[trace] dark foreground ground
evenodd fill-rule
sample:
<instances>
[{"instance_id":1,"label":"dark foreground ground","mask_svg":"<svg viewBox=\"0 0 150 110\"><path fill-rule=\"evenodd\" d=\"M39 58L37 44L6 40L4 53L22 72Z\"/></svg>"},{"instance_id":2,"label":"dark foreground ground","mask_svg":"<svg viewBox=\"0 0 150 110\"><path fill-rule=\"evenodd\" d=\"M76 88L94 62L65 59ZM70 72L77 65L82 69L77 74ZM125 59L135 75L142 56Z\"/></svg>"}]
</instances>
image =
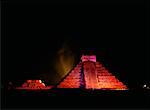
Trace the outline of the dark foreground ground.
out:
<instances>
[{"instance_id":1,"label":"dark foreground ground","mask_svg":"<svg viewBox=\"0 0 150 110\"><path fill-rule=\"evenodd\" d=\"M150 108L150 91L146 90L118 91L103 91L93 90L95 91L89 90L75 90L77 89L72 90L66 89L68 90L58 89L60 90L54 90L34 91L16 90L6 91L2 91L2 108Z\"/></svg>"}]
</instances>

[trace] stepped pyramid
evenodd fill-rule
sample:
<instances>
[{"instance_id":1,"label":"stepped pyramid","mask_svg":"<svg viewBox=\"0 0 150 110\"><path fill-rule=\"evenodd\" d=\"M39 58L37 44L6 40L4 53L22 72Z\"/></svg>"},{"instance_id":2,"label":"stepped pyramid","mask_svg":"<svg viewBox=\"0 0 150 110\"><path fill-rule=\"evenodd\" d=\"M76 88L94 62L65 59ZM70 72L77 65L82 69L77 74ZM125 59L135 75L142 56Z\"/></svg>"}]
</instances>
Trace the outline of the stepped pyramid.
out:
<instances>
[{"instance_id":1,"label":"stepped pyramid","mask_svg":"<svg viewBox=\"0 0 150 110\"><path fill-rule=\"evenodd\" d=\"M126 90L128 89L126 85L125 85L121 82L104 67L101 63L96 61L96 56L94 55L83 55L82 54L81 61L61 82L57 85L57 88L78 88L91 89L114 90Z\"/></svg>"}]
</instances>

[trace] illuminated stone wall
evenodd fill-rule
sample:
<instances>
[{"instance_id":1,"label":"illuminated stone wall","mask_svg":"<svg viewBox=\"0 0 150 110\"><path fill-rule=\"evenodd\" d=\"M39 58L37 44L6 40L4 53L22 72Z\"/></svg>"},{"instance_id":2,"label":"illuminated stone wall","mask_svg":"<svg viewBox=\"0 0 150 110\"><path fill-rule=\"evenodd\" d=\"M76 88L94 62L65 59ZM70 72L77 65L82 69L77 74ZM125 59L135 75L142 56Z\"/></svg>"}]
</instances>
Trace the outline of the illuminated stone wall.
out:
<instances>
[{"instance_id":1,"label":"illuminated stone wall","mask_svg":"<svg viewBox=\"0 0 150 110\"><path fill-rule=\"evenodd\" d=\"M108 73L108 69L107 71L106 68L101 65L103 64L101 64L98 62L97 61L96 66L97 77L98 81L99 89L103 89L118 90L125 90L128 88L114 76L109 72Z\"/></svg>"},{"instance_id":2,"label":"illuminated stone wall","mask_svg":"<svg viewBox=\"0 0 150 110\"><path fill-rule=\"evenodd\" d=\"M79 88L80 87L81 73L81 66L83 65L79 64L70 72L72 73L68 73L70 74L56 87L61 88Z\"/></svg>"}]
</instances>

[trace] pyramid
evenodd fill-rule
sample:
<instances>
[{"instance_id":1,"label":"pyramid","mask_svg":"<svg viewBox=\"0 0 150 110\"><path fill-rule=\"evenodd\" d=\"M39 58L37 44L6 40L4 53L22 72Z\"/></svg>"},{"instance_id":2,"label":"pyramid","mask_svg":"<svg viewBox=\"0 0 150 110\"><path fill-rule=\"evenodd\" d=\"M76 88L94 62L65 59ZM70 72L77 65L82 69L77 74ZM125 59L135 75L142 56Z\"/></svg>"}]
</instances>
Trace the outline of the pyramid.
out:
<instances>
[{"instance_id":1,"label":"pyramid","mask_svg":"<svg viewBox=\"0 0 150 110\"><path fill-rule=\"evenodd\" d=\"M120 81L111 73L103 66L100 62L96 61L96 56L94 55L82 55L81 60L81 62L74 68L71 71L57 86L57 88L76 88L93 89L110 90L126 90L128 89L127 86Z\"/></svg>"}]
</instances>

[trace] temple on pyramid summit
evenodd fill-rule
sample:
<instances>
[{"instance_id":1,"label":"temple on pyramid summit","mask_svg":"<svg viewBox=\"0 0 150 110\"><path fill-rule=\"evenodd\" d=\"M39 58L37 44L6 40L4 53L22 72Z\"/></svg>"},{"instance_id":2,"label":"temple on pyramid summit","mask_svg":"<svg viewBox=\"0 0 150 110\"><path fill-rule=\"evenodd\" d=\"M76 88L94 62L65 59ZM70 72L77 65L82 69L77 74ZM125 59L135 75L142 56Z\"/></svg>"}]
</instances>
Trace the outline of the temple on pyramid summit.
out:
<instances>
[{"instance_id":1,"label":"temple on pyramid summit","mask_svg":"<svg viewBox=\"0 0 150 110\"><path fill-rule=\"evenodd\" d=\"M96 61L96 55L82 55L81 60L81 61L76 67L72 69L70 73L68 73L65 77L57 86L57 88L76 88L93 89L110 90L128 90L127 86L120 81L105 68L100 62Z\"/></svg>"}]
</instances>

